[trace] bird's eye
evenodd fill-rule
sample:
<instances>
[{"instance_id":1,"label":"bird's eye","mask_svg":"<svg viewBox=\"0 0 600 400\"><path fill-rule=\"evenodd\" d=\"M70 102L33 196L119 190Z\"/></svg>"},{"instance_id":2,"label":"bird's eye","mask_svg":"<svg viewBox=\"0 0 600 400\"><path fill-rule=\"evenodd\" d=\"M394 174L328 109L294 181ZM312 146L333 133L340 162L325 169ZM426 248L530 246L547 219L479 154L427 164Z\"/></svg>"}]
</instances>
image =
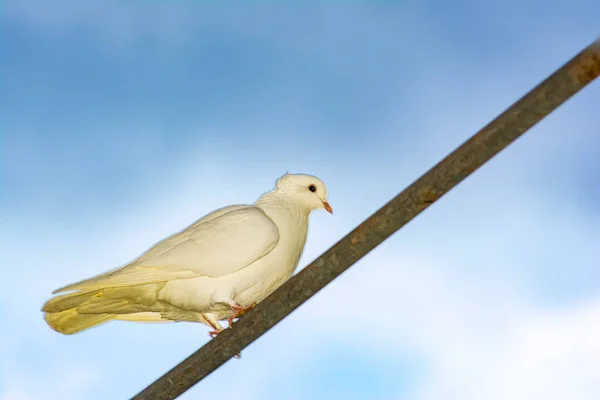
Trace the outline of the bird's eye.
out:
<instances>
[{"instance_id":1,"label":"bird's eye","mask_svg":"<svg viewBox=\"0 0 600 400\"><path fill-rule=\"evenodd\" d=\"M317 190L315 185L311 185L308 187L310 191L314 193Z\"/></svg>"}]
</instances>

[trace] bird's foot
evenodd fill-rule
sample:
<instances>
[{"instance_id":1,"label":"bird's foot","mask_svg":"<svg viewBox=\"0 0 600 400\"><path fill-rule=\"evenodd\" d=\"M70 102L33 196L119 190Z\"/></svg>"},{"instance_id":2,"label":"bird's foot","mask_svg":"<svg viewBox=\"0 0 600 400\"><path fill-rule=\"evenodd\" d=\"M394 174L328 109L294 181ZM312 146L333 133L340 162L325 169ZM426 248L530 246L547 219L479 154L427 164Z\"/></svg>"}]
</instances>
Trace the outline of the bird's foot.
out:
<instances>
[{"instance_id":1,"label":"bird's foot","mask_svg":"<svg viewBox=\"0 0 600 400\"><path fill-rule=\"evenodd\" d=\"M253 308L256 307L257 303L255 302L253 302L253 303L246 307L244 307L238 304L235 305L231 308L238 314L236 315L241 316L243 315L248 311Z\"/></svg>"},{"instance_id":2,"label":"bird's foot","mask_svg":"<svg viewBox=\"0 0 600 400\"><path fill-rule=\"evenodd\" d=\"M250 305L246 307L240 306L242 305L236 304L231 307L234 312L234 314L228 319L229 327L231 328L233 324L235 319L240 317L244 315L247 311L255 307L256 306L256 302L255 302Z\"/></svg>"}]
</instances>

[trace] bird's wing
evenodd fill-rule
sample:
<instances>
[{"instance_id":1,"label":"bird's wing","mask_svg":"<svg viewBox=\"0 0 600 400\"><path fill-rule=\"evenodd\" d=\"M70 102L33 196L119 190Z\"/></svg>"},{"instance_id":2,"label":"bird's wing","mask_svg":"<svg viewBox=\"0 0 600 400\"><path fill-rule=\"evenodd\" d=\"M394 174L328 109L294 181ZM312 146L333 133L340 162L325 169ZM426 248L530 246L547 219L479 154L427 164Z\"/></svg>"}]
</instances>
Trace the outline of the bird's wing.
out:
<instances>
[{"instance_id":1,"label":"bird's wing","mask_svg":"<svg viewBox=\"0 0 600 400\"><path fill-rule=\"evenodd\" d=\"M92 290L110 287L128 286L162 282L175 279L190 278L202 276L217 277L229 274L244 268L270 252L279 241L279 232L273 221L259 208L252 206L231 206L214 212L202 218L182 231L171 236L158 243L137 259L125 266L98 276L57 289L54 293L72 290Z\"/></svg>"}]
</instances>

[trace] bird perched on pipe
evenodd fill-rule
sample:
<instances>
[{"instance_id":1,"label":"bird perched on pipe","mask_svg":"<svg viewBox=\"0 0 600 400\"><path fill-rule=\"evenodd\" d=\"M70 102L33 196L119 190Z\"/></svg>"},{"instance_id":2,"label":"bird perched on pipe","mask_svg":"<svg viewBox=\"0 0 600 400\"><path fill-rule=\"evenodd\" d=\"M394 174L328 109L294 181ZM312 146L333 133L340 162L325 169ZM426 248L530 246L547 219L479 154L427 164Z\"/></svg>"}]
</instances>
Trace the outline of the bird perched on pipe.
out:
<instances>
[{"instance_id":1,"label":"bird perched on pipe","mask_svg":"<svg viewBox=\"0 0 600 400\"><path fill-rule=\"evenodd\" d=\"M55 290L53 294L61 293L46 302L42 308L45 320L52 329L63 334L74 334L113 320L144 322L164 322L177 321L200 322L210 327L210 335L214 337L224 329L219 321L228 320L229 325L291 277L301 257L307 236L309 215L315 209L325 209L332 214L332 209L328 202L326 185L315 176L300 174L286 174L277 180L275 189L265 193L252 205L233 205L213 211L179 232L160 241L131 263L119 268Z\"/></svg>"}]
</instances>

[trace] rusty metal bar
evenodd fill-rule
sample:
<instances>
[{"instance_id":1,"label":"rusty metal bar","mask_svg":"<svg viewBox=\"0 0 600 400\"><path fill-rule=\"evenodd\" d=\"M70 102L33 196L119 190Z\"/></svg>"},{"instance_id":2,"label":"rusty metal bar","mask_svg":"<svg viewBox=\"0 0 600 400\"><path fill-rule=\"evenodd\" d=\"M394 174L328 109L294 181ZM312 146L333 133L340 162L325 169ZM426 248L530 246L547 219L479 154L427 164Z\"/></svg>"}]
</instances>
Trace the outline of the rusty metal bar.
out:
<instances>
[{"instance_id":1,"label":"rusty metal bar","mask_svg":"<svg viewBox=\"0 0 600 400\"><path fill-rule=\"evenodd\" d=\"M510 107L462 145L371 216L303 270L289 280L235 323L232 329L227 329L161 377L133 398L135 400L159 400L174 399L214 371L271 328L373 249L402 227L485 163L597 77L600 73L600 39L598 39Z\"/></svg>"}]
</instances>

